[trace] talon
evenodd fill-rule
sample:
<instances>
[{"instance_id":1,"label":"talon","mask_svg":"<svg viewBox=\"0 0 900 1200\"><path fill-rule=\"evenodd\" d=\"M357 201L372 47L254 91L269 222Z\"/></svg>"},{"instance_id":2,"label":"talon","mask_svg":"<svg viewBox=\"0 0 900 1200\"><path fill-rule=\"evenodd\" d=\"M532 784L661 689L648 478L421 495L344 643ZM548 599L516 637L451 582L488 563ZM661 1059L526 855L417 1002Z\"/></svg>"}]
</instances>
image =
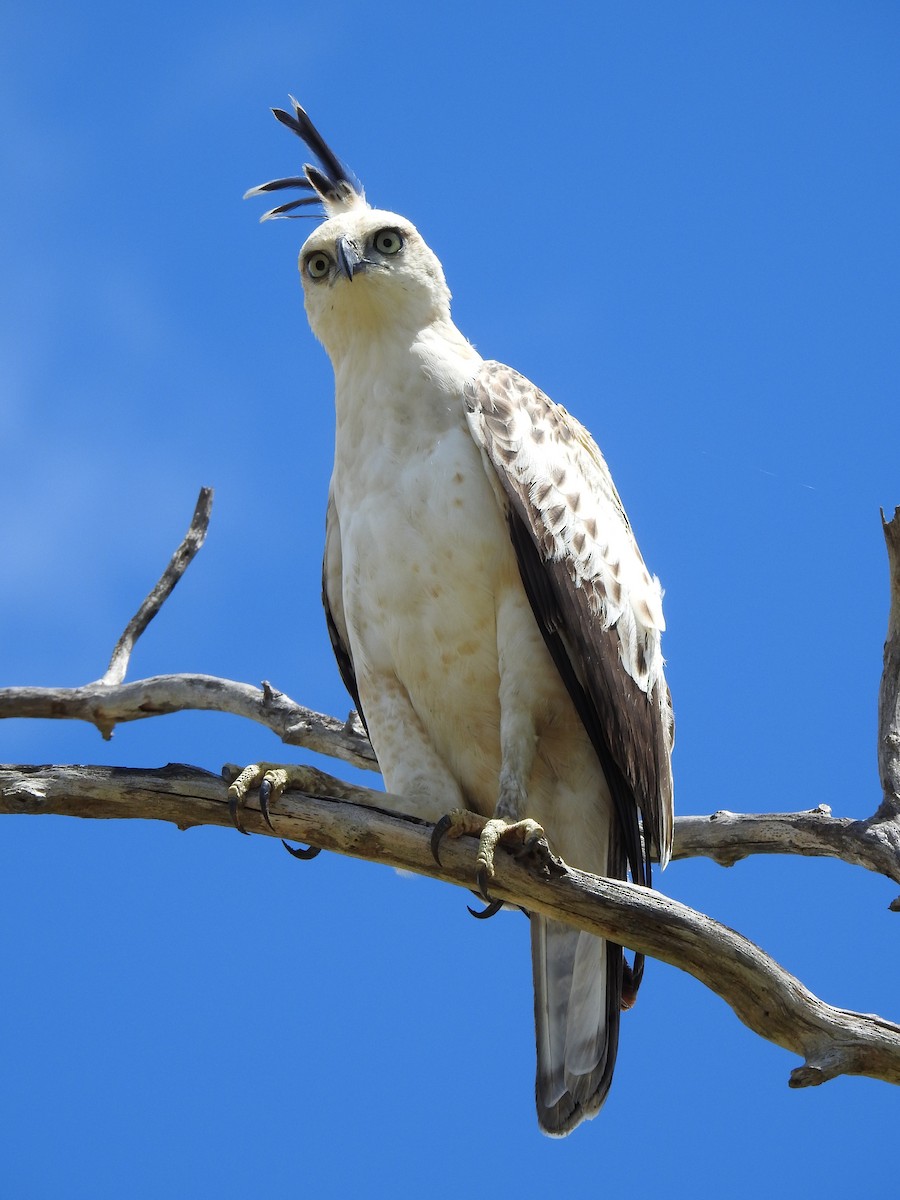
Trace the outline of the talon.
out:
<instances>
[{"instance_id":1,"label":"talon","mask_svg":"<svg viewBox=\"0 0 900 1200\"><path fill-rule=\"evenodd\" d=\"M282 844L289 854L298 859L309 860L321 853L321 848L311 846L306 848L301 847L293 848L282 838Z\"/></svg>"},{"instance_id":2,"label":"talon","mask_svg":"<svg viewBox=\"0 0 900 1200\"><path fill-rule=\"evenodd\" d=\"M237 795L229 793L229 812L232 823L239 832L249 837L249 834L243 824L240 811L242 806L240 801Z\"/></svg>"},{"instance_id":3,"label":"talon","mask_svg":"<svg viewBox=\"0 0 900 1200\"><path fill-rule=\"evenodd\" d=\"M485 909L478 911L467 905L467 911L475 918L481 920L489 919L497 914L503 906L504 902L498 899L492 899Z\"/></svg>"},{"instance_id":4,"label":"talon","mask_svg":"<svg viewBox=\"0 0 900 1200\"><path fill-rule=\"evenodd\" d=\"M491 895L488 889L488 883L491 876L487 867L482 864L476 869L476 879L478 891L481 896L489 906L498 903Z\"/></svg>"},{"instance_id":5,"label":"talon","mask_svg":"<svg viewBox=\"0 0 900 1200\"><path fill-rule=\"evenodd\" d=\"M273 791L272 783L268 777L265 777L260 786L260 811L266 823L273 833L275 832L269 814L269 804Z\"/></svg>"},{"instance_id":6,"label":"talon","mask_svg":"<svg viewBox=\"0 0 900 1200\"><path fill-rule=\"evenodd\" d=\"M439 849L441 841L453 824L453 820L451 814L445 814L435 825L430 841L431 851L435 861L439 866L442 865L439 855Z\"/></svg>"},{"instance_id":7,"label":"talon","mask_svg":"<svg viewBox=\"0 0 900 1200\"><path fill-rule=\"evenodd\" d=\"M229 815L233 824L238 831L248 836L248 832L244 826L242 814L248 792L256 783L260 779L261 771L259 764L254 764L239 771L233 779L228 790ZM231 774L231 766L227 763L222 773L226 771Z\"/></svg>"}]
</instances>

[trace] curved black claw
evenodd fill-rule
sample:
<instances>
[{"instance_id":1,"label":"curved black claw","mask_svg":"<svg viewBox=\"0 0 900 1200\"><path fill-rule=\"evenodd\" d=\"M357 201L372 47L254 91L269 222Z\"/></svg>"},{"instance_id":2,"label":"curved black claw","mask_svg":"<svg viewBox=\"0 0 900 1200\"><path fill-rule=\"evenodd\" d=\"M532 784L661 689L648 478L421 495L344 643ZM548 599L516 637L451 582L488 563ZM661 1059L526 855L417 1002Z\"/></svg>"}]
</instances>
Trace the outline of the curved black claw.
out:
<instances>
[{"instance_id":1,"label":"curved black claw","mask_svg":"<svg viewBox=\"0 0 900 1200\"><path fill-rule=\"evenodd\" d=\"M475 918L481 920L489 919L497 914L503 906L504 901L497 899L492 899L485 909L479 911L474 909L470 906L467 906L467 911Z\"/></svg>"},{"instance_id":2,"label":"curved black claw","mask_svg":"<svg viewBox=\"0 0 900 1200\"><path fill-rule=\"evenodd\" d=\"M480 866L476 872L476 881L479 893L488 905L492 905L497 902L491 895L488 889L489 876L486 866Z\"/></svg>"},{"instance_id":3,"label":"curved black claw","mask_svg":"<svg viewBox=\"0 0 900 1200\"><path fill-rule=\"evenodd\" d=\"M244 826L241 817L241 806L238 800L235 796L229 796L229 812L232 823L239 832L245 835L250 836Z\"/></svg>"},{"instance_id":4,"label":"curved black claw","mask_svg":"<svg viewBox=\"0 0 900 1200\"><path fill-rule=\"evenodd\" d=\"M439 855L439 849L441 841L453 824L452 818L449 814L445 814L435 825L430 841L431 851L435 861L439 866L442 865Z\"/></svg>"},{"instance_id":5,"label":"curved black claw","mask_svg":"<svg viewBox=\"0 0 900 1200\"><path fill-rule=\"evenodd\" d=\"M312 859L321 853L321 848L313 847L304 848L300 847L294 848L289 845L283 838L281 842L290 855L298 859L307 860Z\"/></svg>"},{"instance_id":6,"label":"curved black claw","mask_svg":"<svg viewBox=\"0 0 900 1200\"><path fill-rule=\"evenodd\" d=\"M269 814L269 803L271 798L272 788L271 782L264 778L260 786L260 812L271 831L275 833Z\"/></svg>"}]
</instances>

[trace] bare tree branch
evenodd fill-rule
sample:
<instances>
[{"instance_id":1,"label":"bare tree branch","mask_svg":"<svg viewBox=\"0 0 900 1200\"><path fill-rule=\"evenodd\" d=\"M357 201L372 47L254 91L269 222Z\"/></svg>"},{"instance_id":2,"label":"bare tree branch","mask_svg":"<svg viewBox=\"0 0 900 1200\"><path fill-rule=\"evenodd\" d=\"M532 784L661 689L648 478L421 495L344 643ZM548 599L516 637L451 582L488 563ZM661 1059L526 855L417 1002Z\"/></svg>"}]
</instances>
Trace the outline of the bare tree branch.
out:
<instances>
[{"instance_id":1,"label":"bare tree branch","mask_svg":"<svg viewBox=\"0 0 900 1200\"><path fill-rule=\"evenodd\" d=\"M189 529L157 583L145 599L131 620L114 648L107 671L98 682L104 685L115 685L123 683L134 645L170 594L205 540L210 518L214 491L204 486L200 492Z\"/></svg>"},{"instance_id":2,"label":"bare tree branch","mask_svg":"<svg viewBox=\"0 0 900 1200\"><path fill-rule=\"evenodd\" d=\"M676 817L673 859L707 857L723 866L730 866L751 855L776 854L834 858L873 871L900 884L900 827L894 818L883 820L880 811L866 820L833 817L829 805L820 805L815 809L802 812L759 814L740 814L722 810L707 816Z\"/></svg>"},{"instance_id":3,"label":"bare tree branch","mask_svg":"<svg viewBox=\"0 0 900 1200\"><path fill-rule=\"evenodd\" d=\"M805 1059L789 1078L792 1087L810 1086L842 1074L862 1074L900 1084L900 1028L884 1019L833 1008L823 1003L747 939L707 917L649 890L575 871L548 856L528 865L500 852L492 891L515 905L559 919L685 969L722 997L751 1029ZM203 489L188 533L161 579L122 634L104 678L79 688L0 688L0 716L87 720L109 738L116 724L191 708L233 713L265 725L283 740L377 772L376 758L355 713L345 723L303 707L265 682L261 690L238 682L201 675L160 676L125 685L123 681L133 647L182 574L205 537L212 494ZM900 512L884 524L890 568L891 606L879 707L879 766L885 799L868 821L833 818L825 805L808 812L742 815L725 812L676 819L674 858L705 855L727 866L756 852L832 856L900 881ZM140 817L170 821L181 827L231 824L225 781L196 768L173 765L159 770L88 767L0 767L0 813L46 813L99 818ZM281 798L271 814L280 833L323 848L401 867L463 886L471 885L473 854L466 840L444 842L441 868L430 857L428 825L384 808L404 809L403 799L348 784L306 767L303 790ZM271 836L257 808L242 812L247 829Z\"/></svg>"},{"instance_id":4,"label":"bare tree branch","mask_svg":"<svg viewBox=\"0 0 900 1200\"><path fill-rule=\"evenodd\" d=\"M34 687L0 687L0 718L82 719L94 725L108 741L117 724L190 709L222 712L242 716L269 727L284 742L337 758L363 769L378 770L377 759L356 713L350 713L345 723L303 707L264 681L261 690L243 683L200 674L179 674L153 677L125 685L124 678L134 645L162 606L205 541L212 508L213 490L205 487L200 491L189 529L160 578L129 623L115 647L106 673L99 680L76 688Z\"/></svg>"},{"instance_id":5,"label":"bare tree branch","mask_svg":"<svg viewBox=\"0 0 900 1200\"><path fill-rule=\"evenodd\" d=\"M286 744L317 752L360 768L378 771L374 752L354 713L345 722L303 707L265 681L261 688L212 676L183 674L159 676L116 686L94 683L78 688L0 688L0 717L80 719L95 725L108 738L116 724L190 709L236 714L266 726ZM866 821L834 817L825 805L803 813L743 814L719 811L709 816L677 816L673 859L705 856L726 867L754 854L789 854L835 858L883 875L900 885L900 821L880 810Z\"/></svg>"},{"instance_id":6,"label":"bare tree branch","mask_svg":"<svg viewBox=\"0 0 900 1200\"><path fill-rule=\"evenodd\" d=\"M900 1026L877 1016L860 1014L827 1005L746 938L706 916L650 890L571 869L546 856L532 863L499 851L491 891L511 903L606 937L685 970L723 998L751 1030L803 1058L788 1080L792 1087L816 1085L842 1074L858 1074L900 1084ZM194 768L173 765L157 770L87 767L0 768L0 813L49 813L100 818L146 818L171 821L183 829L197 825L230 825L226 785L220 778ZM351 786L309 767L306 783L311 794L295 792L282 796L271 815L279 834L344 854L384 863L469 888L472 883L476 842L467 838L443 842L441 867L430 854L430 824L383 809L387 805L403 807L402 798ZM243 813L249 830L271 836L254 802Z\"/></svg>"},{"instance_id":7,"label":"bare tree branch","mask_svg":"<svg viewBox=\"0 0 900 1200\"><path fill-rule=\"evenodd\" d=\"M155 677L113 687L92 684L79 688L0 688L0 717L68 718L89 721L108 737L116 724L189 709L231 713L256 721L276 733L285 744L317 752L357 767L377 771L377 761L362 727L350 718L347 722L305 708L264 681L263 688L210 676L185 674ZM745 814L719 811L709 816L677 816L673 860L705 856L726 867L755 854L787 854L835 858L880 874L900 884L900 823L892 816L885 817L881 810L866 821L834 817L824 804L810 811L793 813Z\"/></svg>"},{"instance_id":8,"label":"bare tree branch","mask_svg":"<svg viewBox=\"0 0 900 1200\"><path fill-rule=\"evenodd\" d=\"M265 725L285 743L329 756L363 769L378 771L376 755L355 712L344 722L302 706L264 680L261 689L236 681L194 673L158 676L126 684L122 682L132 648L203 543L211 509L212 491L202 488L188 533L159 581L121 637L103 679L77 688L0 687L0 719L16 717L84 720L94 725L107 740L117 724L184 710L201 710L235 714ZM882 518L890 569L891 603L879 708L879 765L885 797L876 814L864 821L833 817L827 805L799 813L742 814L720 811L708 816L676 817L674 858L705 856L727 867L752 854L792 854L833 857L884 875L900 884L900 508L889 523ZM900 910L900 897L890 907Z\"/></svg>"},{"instance_id":9,"label":"bare tree branch","mask_svg":"<svg viewBox=\"0 0 900 1200\"><path fill-rule=\"evenodd\" d=\"M876 815L885 821L900 818L900 508L896 508L892 519L886 522L882 511L882 522L888 557L890 588L890 603L887 634L884 650L884 665L879 695L878 756L879 772L883 790L883 802Z\"/></svg>"},{"instance_id":10,"label":"bare tree branch","mask_svg":"<svg viewBox=\"0 0 900 1200\"><path fill-rule=\"evenodd\" d=\"M75 688L34 687L0 688L0 719L16 717L83 720L94 725L107 740L117 724L185 710L203 710L238 715L262 724L278 735L285 744L297 746L333 757L360 768L378 771L377 761L364 730L353 713L345 722L306 708L264 681L261 689L239 682L201 674L162 675L111 687L99 682Z\"/></svg>"}]
</instances>

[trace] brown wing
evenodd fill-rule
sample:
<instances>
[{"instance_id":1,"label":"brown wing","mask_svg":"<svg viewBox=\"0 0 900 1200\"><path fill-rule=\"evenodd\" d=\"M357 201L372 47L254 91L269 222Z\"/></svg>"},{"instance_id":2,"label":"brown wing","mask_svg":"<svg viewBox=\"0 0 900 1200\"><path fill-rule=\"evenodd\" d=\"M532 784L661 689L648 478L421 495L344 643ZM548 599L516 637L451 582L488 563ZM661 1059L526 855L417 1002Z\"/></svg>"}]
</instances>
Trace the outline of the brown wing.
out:
<instances>
[{"instance_id":1,"label":"brown wing","mask_svg":"<svg viewBox=\"0 0 900 1200\"><path fill-rule=\"evenodd\" d=\"M673 811L670 756L674 737L671 703L663 672L660 638L663 627L660 584L647 572L607 466L589 434L570 414L515 371L496 362L485 362L465 392L469 426L502 490L523 583L544 638L594 746L610 788L618 817L623 845L634 880L649 885L654 851L664 866L671 852Z\"/></svg>"},{"instance_id":2,"label":"brown wing","mask_svg":"<svg viewBox=\"0 0 900 1200\"><path fill-rule=\"evenodd\" d=\"M343 683L354 701L356 710L363 724L367 728L359 697L358 688L347 635L342 596L342 560L339 522L331 495L329 495L326 520L325 548L323 562L322 596L329 636Z\"/></svg>"}]
</instances>

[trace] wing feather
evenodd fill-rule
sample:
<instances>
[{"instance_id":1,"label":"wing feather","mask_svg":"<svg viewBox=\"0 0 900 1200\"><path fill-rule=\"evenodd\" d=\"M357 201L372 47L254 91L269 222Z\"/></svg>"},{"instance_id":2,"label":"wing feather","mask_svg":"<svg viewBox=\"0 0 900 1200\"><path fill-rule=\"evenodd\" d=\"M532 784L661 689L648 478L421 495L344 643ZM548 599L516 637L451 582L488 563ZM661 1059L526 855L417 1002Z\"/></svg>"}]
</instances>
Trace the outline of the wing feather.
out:
<instances>
[{"instance_id":1,"label":"wing feather","mask_svg":"<svg viewBox=\"0 0 900 1200\"><path fill-rule=\"evenodd\" d=\"M322 596L329 636L342 680L352 698L361 721L368 731L360 701L354 666L350 650L343 605L342 572L342 552L339 521L332 496L329 492L326 519L325 548L323 562Z\"/></svg>"},{"instance_id":2,"label":"wing feather","mask_svg":"<svg viewBox=\"0 0 900 1200\"><path fill-rule=\"evenodd\" d=\"M469 427L505 497L510 531L524 586L546 642L597 753L613 797L625 852L634 880L649 885L654 852L665 866L671 851L673 819L671 752L675 734L670 699L664 676L660 640L663 624L660 583L648 573L604 459L588 432L567 412L513 369L488 360L465 389Z\"/></svg>"}]
</instances>

